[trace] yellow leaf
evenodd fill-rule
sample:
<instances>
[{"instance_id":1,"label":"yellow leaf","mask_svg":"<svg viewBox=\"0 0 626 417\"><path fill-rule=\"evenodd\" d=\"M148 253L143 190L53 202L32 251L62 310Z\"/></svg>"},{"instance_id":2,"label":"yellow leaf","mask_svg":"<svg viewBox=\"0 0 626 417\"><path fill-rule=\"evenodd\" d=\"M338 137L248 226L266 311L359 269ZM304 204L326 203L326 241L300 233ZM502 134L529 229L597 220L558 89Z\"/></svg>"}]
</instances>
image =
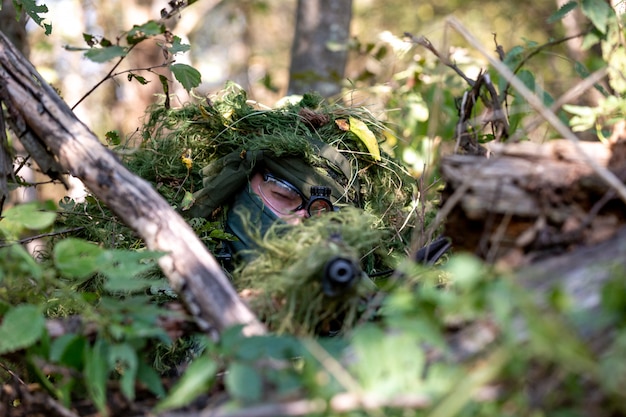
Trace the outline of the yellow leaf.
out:
<instances>
[{"instance_id":1,"label":"yellow leaf","mask_svg":"<svg viewBox=\"0 0 626 417\"><path fill-rule=\"evenodd\" d=\"M188 168L186 169L191 169L193 162L191 155L191 149L186 149L181 156L181 162Z\"/></svg>"},{"instance_id":2,"label":"yellow leaf","mask_svg":"<svg viewBox=\"0 0 626 417\"><path fill-rule=\"evenodd\" d=\"M380 161L381 159L380 151L377 140L375 136L365 123L357 119L350 117L349 120L350 127L350 131L356 135L364 144L372 157L376 161Z\"/></svg>"}]
</instances>

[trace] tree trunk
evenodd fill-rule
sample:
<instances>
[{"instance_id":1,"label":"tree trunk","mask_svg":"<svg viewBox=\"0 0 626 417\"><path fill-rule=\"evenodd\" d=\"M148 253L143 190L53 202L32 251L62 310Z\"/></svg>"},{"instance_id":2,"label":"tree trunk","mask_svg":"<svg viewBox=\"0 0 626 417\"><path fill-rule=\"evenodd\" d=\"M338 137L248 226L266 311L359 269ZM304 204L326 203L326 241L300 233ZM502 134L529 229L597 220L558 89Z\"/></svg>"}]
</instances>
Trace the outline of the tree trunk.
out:
<instances>
[{"instance_id":1,"label":"tree trunk","mask_svg":"<svg viewBox=\"0 0 626 417\"><path fill-rule=\"evenodd\" d=\"M264 327L240 299L215 259L189 226L150 185L127 170L108 149L102 146L98 139L74 114L68 106L42 78L31 65L10 43L4 35L0 34L0 98L8 110L9 115L8 124L19 138L29 137L38 144L39 151L58 166L82 180L86 186L127 224L142 237L149 249L164 252L158 263L174 289L179 294L200 325L208 331L212 325L219 331L233 325L244 325L246 334L259 334L265 331Z\"/></svg>"},{"instance_id":2,"label":"tree trunk","mask_svg":"<svg viewBox=\"0 0 626 417\"><path fill-rule=\"evenodd\" d=\"M315 91L325 97L333 96L341 91L341 82L343 78L347 59L347 47L350 31L350 24L352 12L352 0L298 0L295 37L293 43L288 94L300 94Z\"/></svg>"}]
</instances>

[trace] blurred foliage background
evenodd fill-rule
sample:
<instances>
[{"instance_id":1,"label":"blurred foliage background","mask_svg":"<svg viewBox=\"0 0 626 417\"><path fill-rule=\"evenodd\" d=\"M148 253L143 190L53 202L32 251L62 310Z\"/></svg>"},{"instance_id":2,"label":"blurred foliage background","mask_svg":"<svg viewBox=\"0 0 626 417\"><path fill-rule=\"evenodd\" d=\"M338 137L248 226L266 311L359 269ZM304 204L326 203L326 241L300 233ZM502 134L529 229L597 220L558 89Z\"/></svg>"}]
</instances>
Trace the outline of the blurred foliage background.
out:
<instances>
[{"instance_id":1,"label":"blurred foliage background","mask_svg":"<svg viewBox=\"0 0 626 417\"><path fill-rule=\"evenodd\" d=\"M421 48L409 49L399 41L405 32L426 36L442 52L452 49L452 58L466 69L471 77L487 64L444 24L444 17L453 14L460 20L487 46L494 50L497 42L506 52L517 46L532 42L540 44L565 35L566 29L562 22L549 24L545 21L557 8L556 2L545 0L523 2L477 1L396 1L354 0L351 30L350 56L347 70L344 100L371 106L382 113L391 92L410 88L407 68L434 62L432 55ZM196 93L202 96L220 90L228 79L234 81L248 91L251 98L270 107L286 94L291 45L293 38L296 1L224 0L203 0L190 5L168 26L171 31L193 46L182 59L202 72L203 83ZM31 60L72 106L110 69L107 65L98 65L83 58L81 52L63 49L67 46L84 48L83 32L114 39L130 27L159 17L160 10L167 5L161 1L90 1L56 0L49 3L50 12L46 14L53 26L54 36L48 37L34 24L29 25L28 42ZM119 77L94 92L74 110L100 136L113 126L129 135L140 126L145 107L159 90L157 81L147 88ZM547 90L557 94L565 90L573 70L572 50L562 45L538 56L529 64L549 71L540 71ZM159 59L146 45L145 51L136 51L126 65L141 68ZM437 87L454 94L462 84L445 78ZM176 92L181 103L189 100L185 90ZM441 73L451 72L442 68Z\"/></svg>"},{"instance_id":2,"label":"blurred foliage background","mask_svg":"<svg viewBox=\"0 0 626 417\"><path fill-rule=\"evenodd\" d=\"M495 51L499 45L505 54L517 47L530 48L586 30L577 10L558 21L549 24L546 19L559 8L558 1L538 0L527 2L476 1L398 1L354 0L348 58L341 99L345 105L367 106L378 119L389 123L394 130L388 146L418 174L435 160L441 141L450 143L457 118L455 101L468 86L461 78L424 48L403 42L404 32L428 38L437 50L446 55L472 79L487 66L486 61L445 25L445 18L453 14L489 49ZM162 90L156 74L165 73L162 69L142 73L148 85L127 81L125 70L132 68L147 68L163 62L160 49L145 42L138 46L114 73L121 74L89 93L91 88L106 77L113 64L98 64L84 58L82 50L87 47L83 33L115 40L133 25L156 19L167 5L164 1L94 1L56 0L48 3L49 11L44 17L52 24L54 36L46 36L38 26L30 22L23 47L36 67L61 93L77 114L102 139L107 131L117 130L120 137L132 138L143 124L145 108L162 98ZM201 97L220 91L228 79L241 85L251 99L270 107L286 95L289 78L290 56L294 33L296 1L228 0L203 0L194 3L168 22L168 29L192 46L189 52L177 57L177 61L189 64L200 71L203 83L193 93ZM591 69L598 65L593 50L583 51L579 37L542 50L524 65L526 69L536 74L537 87L557 97L581 79L575 67L581 64ZM180 87L173 92L173 106L193 99Z\"/></svg>"},{"instance_id":3,"label":"blurred foliage background","mask_svg":"<svg viewBox=\"0 0 626 417\"><path fill-rule=\"evenodd\" d=\"M599 298L599 320L588 319L584 306L577 305L558 289L540 296L540 308L507 274L500 274L467 254L453 257L442 270L425 270L413 264L401 265L405 279L389 290L376 321L357 327L350 339L294 340L288 336L244 339L235 328L223 335L219 344L202 340L206 350L160 405L163 410L190 403L199 394L212 388L228 390L232 405L243 406L267 399L267 392L278 392L277 400L304 395L313 400L321 399L330 408L317 408L319 400L309 403L311 413L343 415L340 400L353 400L352 415L624 415L622 360L624 356L624 271L616 271ZM386 146L404 159L416 177L454 142L457 100L467 88L465 81L430 51L403 41L405 32L426 37L471 79L488 67L485 59L445 25L446 16L455 15L495 56L500 46L504 53L521 58L536 90L557 98L603 62L596 48L581 48L582 37L574 37L570 43L557 40L586 31L588 20L576 20L578 9L553 23L547 20L560 6L556 2L354 0L350 52L342 95L330 99L365 107L392 128ZM26 368L66 407L74 397L88 397L102 411L107 405L104 395L109 377L119 382L125 398L133 402L136 378L163 399L164 389L156 372L169 371L180 362L180 357L164 363L172 350L192 355L202 350L172 340L152 321L159 313L167 317L176 316L153 305L151 298L170 299L165 283L141 281L150 290L145 295L122 297L104 296L97 304L96 295L136 290L136 274L150 277L156 266L140 251L109 250L83 241L70 240L38 264L18 244L1 248L6 289L0 312L6 313L1 331L0 353L26 352L11 358L15 363L7 362L7 370ZM147 86L127 79L127 68L149 68L162 62L159 48L135 49L122 68L113 70L120 75L89 92L106 77L111 64L97 64L83 58L84 32L114 40L135 24L158 18L166 3L156 1L50 1L48 16L55 36L45 36L40 27L29 25L22 47L38 69L102 140L115 129L119 138L130 139L140 135L145 110L152 103L163 100L161 85L153 72L145 71ZM170 30L193 47L180 59L201 71L203 83L193 94L203 98L220 90L228 79L242 85L251 99L271 107L286 95L296 1L197 1L172 20ZM57 215L61 217L82 207L70 199L62 200L61 212L45 218L45 208L33 204L7 213L2 234L15 241L24 230L48 230ZM46 335L42 317L65 317L67 310L97 323L97 335L67 334L51 342ZM592 330L614 329L617 338L602 352L591 351L569 325L576 320L593 321ZM461 360L447 343L466 324L479 324L479 329L500 329L497 335L487 332L477 351L462 352ZM109 228L89 239L114 246L140 250L140 244L128 239L122 226L112 233ZM38 372L42 361L79 370L79 373ZM291 365L283 369L263 368L258 358L289 360ZM184 89L173 91L172 107L192 99ZM96 200L88 197L85 204L109 219ZM547 128L534 131L532 140L542 140L551 135ZM593 105L598 98L591 92L578 100L585 105ZM155 338L164 351L145 353ZM441 292L441 274L455 284ZM129 276L107 268L111 260ZM515 116L529 111L522 106L510 113ZM227 369L216 382L216 370ZM397 398L394 394L421 394ZM23 299L31 304L15 307Z\"/></svg>"}]
</instances>

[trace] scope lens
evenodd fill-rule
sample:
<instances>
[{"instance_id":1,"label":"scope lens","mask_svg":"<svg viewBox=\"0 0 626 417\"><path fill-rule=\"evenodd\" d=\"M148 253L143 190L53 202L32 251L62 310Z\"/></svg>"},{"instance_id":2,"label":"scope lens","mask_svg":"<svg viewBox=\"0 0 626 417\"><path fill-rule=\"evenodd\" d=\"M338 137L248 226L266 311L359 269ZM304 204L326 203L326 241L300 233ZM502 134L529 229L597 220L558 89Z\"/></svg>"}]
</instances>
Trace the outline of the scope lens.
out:
<instances>
[{"instance_id":1,"label":"scope lens","mask_svg":"<svg viewBox=\"0 0 626 417\"><path fill-rule=\"evenodd\" d=\"M322 214L328 212L333 211L332 203L328 199L324 198L315 198L310 201L308 208L308 212L310 216L314 216Z\"/></svg>"}]
</instances>

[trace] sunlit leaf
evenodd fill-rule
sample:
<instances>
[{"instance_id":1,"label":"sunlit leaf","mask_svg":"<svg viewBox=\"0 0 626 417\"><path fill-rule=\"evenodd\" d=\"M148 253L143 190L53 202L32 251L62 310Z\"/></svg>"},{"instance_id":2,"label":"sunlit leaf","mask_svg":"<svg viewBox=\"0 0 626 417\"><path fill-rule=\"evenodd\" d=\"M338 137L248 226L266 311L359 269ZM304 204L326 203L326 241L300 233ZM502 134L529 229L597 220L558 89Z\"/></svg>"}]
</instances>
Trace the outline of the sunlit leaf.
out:
<instances>
[{"instance_id":1,"label":"sunlit leaf","mask_svg":"<svg viewBox=\"0 0 626 417\"><path fill-rule=\"evenodd\" d=\"M380 161L381 159L380 151L377 140L373 132L369 129L365 123L358 119L351 117L350 116L349 121L350 131L358 137L363 143L366 147L372 157L376 161Z\"/></svg>"},{"instance_id":2,"label":"sunlit leaf","mask_svg":"<svg viewBox=\"0 0 626 417\"><path fill-rule=\"evenodd\" d=\"M471 288L486 275L486 270L483 263L477 257L467 254L461 253L451 257L447 264L445 266L445 270L451 274L451 279L454 283L454 285L460 288Z\"/></svg>"},{"instance_id":3,"label":"sunlit leaf","mask_svg":"<svg viewBox=\"0 0 626 417\"><path fill-rule=\"evenodd\" d=\"M424 380L419 376L423 373L424 359L423 351L419 349L419 338L417 332L397 331L387 333L383 330L373 325L367 325L356 329L353 335L352 349L354 349L355 359L350 367L358 379L360 384L367 392L383 398L405 393L414 392L422 386Z\"/></svg>"},{"instance_id":4,"label":"sunlit leaf","mask_svg":"<svg viewBox=\"0 0 626 417\"><path fill-rule=\"evenodd\" d=\"M9 310L3 318L0 328L0 354L3 354L25 348L30 346L39 340L45 329L45 320L40 309L36 306L28 304L23 304Z\"/></svg>"}]
</instances>

